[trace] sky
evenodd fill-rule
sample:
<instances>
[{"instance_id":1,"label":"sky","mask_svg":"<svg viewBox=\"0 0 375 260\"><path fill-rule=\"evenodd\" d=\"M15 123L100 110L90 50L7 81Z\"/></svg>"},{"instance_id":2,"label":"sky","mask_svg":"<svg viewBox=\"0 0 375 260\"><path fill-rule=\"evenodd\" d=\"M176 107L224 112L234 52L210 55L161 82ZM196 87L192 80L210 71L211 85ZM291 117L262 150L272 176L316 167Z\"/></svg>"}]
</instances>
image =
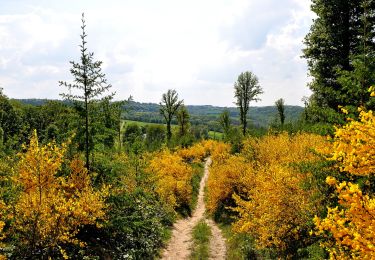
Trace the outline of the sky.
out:
<instances>
[{"instance_id":1,"label":"sky","mask_svg":"<svg viewBox=\"0 0 375 260\"><path fill-rule=\"evenodd\" d=\"M159 103L162 95L169 89L175 89L186 105L205 105L234 106L234 83L241 72L250 70L259 78L259 82L264 91L259 102L249 104L258 106L273 105L277 99L283 98L288 105L302 105L302 97L312 94L306 85L309 81L306 60L302 58L303 40L311 25L314 15L310 10L311 0L117 0L97 1L93 0L0 0L0 86L9 98L37 98L60 99L59 93L68 91L59 85L58 80L73 82L69 61L79 61L80 54L79 49L81 29L81 14L85 13L88 48L89 52L94 52L94 59L103 61L102 69L116 94L116 99L123 100L132 95L135 101Z\"/></svg>"}]
</instances>

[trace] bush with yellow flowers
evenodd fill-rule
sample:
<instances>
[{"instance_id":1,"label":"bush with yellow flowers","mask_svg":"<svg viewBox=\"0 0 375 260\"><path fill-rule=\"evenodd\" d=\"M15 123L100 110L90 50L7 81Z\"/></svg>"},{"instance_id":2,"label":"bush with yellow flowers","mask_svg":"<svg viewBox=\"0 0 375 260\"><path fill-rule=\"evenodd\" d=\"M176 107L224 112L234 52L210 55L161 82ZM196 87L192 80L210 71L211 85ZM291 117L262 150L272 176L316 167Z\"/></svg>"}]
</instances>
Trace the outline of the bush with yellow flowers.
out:
<instances>
[{"instance_id":1,"label":"bush with yellow flowers","mask_svg":"<svg viewBox=\"0 0 375 260\"><path fill-rule=\"evenodd\" d=\"M16 251L19 257L39 258L51 256L67 258L67 254L63 249L63 245L72 244L84 246L75 236L83 225L100 225L98 221L104 219L105 213L105 205L104 200L107 195L107 189L97 191L93 189L88 173L82 161L74 158L69 164L70 172L68 176L59 176L59 172L62 166L66 152L67 144L59 146L53 142L46 145L39 145L37 135L35 131L25 152L20 154L20 159L15 169L13 180L19 191L18 198L15 204L11 205L12 211L9 233L16 241Z\"/></svg>"},{"instance_id":2,"label":"bush with yellow flowers","mask_svg":"<svg viewBox=\"0 0 375 260\"><path fill-rule=\"evenodd\" d=\"M188 207L192 197L192 189L191 185L192 169L179 155L168 150L163 150L154 156L154 157L150 162L148 171L155 179L155 190L156 192L164 202L172 208Z\"/></svg>"},{"instance_id":3,"label":"bush with yellow flowers","mask_svg":"<svg viewBox=\"0 0 375 260\"><path fill-rule=\"evenodd\" d=\"M217 219L222 218L221 214L228 214L225 207L234 206L232 195L238 193L243 189L242 180L248 176L253 176L253 169L248 165L243 157L234 155L229 155L225 160L213 161L207 183L207 209L209 213L214 214ZM219 154L216 154L214 158L220 158ZM223 152L223 156L228 154Z\"/></svg>"},{"instance_id":4,"label":"bush with yellow flowers","mask_svg":"<svg viewBox=\"0 0 375 260\"><path fill-rule=\"evenodd\" d=\"M328 155L328 159L335 161L337 166L342 173L341 178L346 180L340 182L335 178L329 175L326 179L327 184L335 188L338 201L337 207L328 207L328 211L325 218L320 218L316 216L314 220L316 227L315 234L322 236L323 240L322 244L328 251L331 259L342 259L346 258L361 259L375 259L375 201L374 192L375 156L375 117L372 110L366 111L360 108L359 120L355 120L349 119L347 124L342 127L337 128L335 134L333 141L333 152ZM375 96L374 88L370 96Z\"/></svg>"},{"instance_id":5,"label":"bush with yellow flowers","mask_svg":"<svg viewBox=\"0 0 375 260\"><path fill-rule=\"evenodd\" d=\"M241 176L242 192L234 194L235 204L234 211L238 212L238 217L233 226L235 232L249 234L255 238L257 247L261 249L268 248L275 249L279 257L287 257L295 254L299 246L303 245L308 237L304 236L308 228L307 223L313 214L310 199L312 191L303 189L301 184L309 176L299 172L293 165L298 162L318 160L317 156L311 151L311 147L324 146L325 142L324 138L317 135L301 133L289 136L286 132L278 135L270 135L257 139L249 139L245 141L242 155L248 161L247 167L252 169Z\"/></svg>"}]
</instances>

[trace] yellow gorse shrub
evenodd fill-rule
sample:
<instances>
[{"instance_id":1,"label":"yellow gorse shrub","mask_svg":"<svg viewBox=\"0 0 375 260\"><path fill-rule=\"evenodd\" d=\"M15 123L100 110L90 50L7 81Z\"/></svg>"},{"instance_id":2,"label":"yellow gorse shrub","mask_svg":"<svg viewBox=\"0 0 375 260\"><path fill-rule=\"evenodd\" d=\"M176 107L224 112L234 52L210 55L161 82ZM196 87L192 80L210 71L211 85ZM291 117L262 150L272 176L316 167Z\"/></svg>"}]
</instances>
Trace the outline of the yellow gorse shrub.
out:
<instances>
[{"instance_id":1,"label":"yellow gorse shrub","mask_svg":"<svg viewBox=\"0 0 375 260\"><path fill-rule=\"evenodd\" d=\"M163 150L154 156L150 163L148 171L149 173L153 174L156 182L156 186L155 190L157 193L165 203L173 208L179 207L184 204L189 204L192 194L191 182L192 172L192 168L186 163L183 160L178 154L175 154L168 150Z\"/></svg>"},{"instance_id":2,"label":"yellow gorse shrub","mask_svg":"<svg viewBox=\"0 0 375 260\"><path fill-rule=\"evenodd\" d=\"M318 217L313 218L316 228L315 234L322 235L326 239L322 244L326 247L330 254L330 259L342 259L346 258L359 259L375 259L375 199L372 193L368 194L364 194L359 185L344 181L340 183L333 177L329 176L326 179L327 184L335 187L337 194L339 206L332 208L328 208L328 213L326 217L322 219ZM331 160L336 161L340 171L354 175L366 177L375 175L375 118L372 111L366 111L359 109L360 113L359 120L351 120L343 127L337 128L333 142L333 155L327 157ZM375 96L374 88L371 88L371 96Z\"/></svg>"},{"instance_id":3,"label":"yellow gorse shrub","mask_svg":"<svg viewBox=\"0 0 375 260\"><path fill-rule=\"evenodd\" d=\"M243 179L249 176L253 176L252 172L252 167L249 167L244 158L240 156L228 156L226 160L222 160L218 153L214 158L220 158L221 161L214 161L210 169L210 174L207 183L207 208L208 212L212 213L216 211L220 204L229 199L231 199L233 194L241 189ZM223 154L227 154L225 151Z\"/></svg>"},{"instance_id":4,"label":"yellow gorse shrub","mask_svg":"<svg viewBox=\"0 0 375 260\"><path fill-rule=\"evenodd\" d=\"M218 156L221 157L224 155L229 155L230 147L230 145L223 142L221 142L213 140L204 140L200 142L199 142L188 148L185 148L177 150L177 154L183 158L185 160L201 161L209 155L213 158L213 160L217 161L219 160ZM225 158L220 158L223 159Z\"/></svg>"},{"instance_id":5,"label":"yellow gorse shrub","mask_svg":"<svg viewBox=\"0 0 375 260\"><path fill-rule=\"evenodd\" d=\"M340 207L328 208L327 218L321 219L315 216L314 221L317 228L316 234L321 235L325 235L327 231L332 234L334 240L328 240L322 244L329 250L331 259L343 258L366 259L375 259L375 199L363 194L358 185L346 182L338 183L331 177L327 177L327 184L335 186L338 194Z\"/></svg>"},{"instance_id":6,"label":"yellow gorse shrub","mask_svg":"<svg viewBox=\"0 0 375 260\"><path fill-rule=\"evenodd\" d=\"M247 167L252 169L247 169L240 182L242 186L242 193L235 194L234 198L237 206L233 209L239 213L238 218L233 227L236 232L243 232L251 234L256 240L258 248L275 248L280 252L284 251L295 241L305 239L302 234L304 229L306 229L306 223L312 215L312 208L310 202L311 191L307 191L301 188L301 182L309 176L300 173L290 166L293 163L304 161L311 161L319 159L311 150L312 147L321 147L326 145L326 140L322 137L317 135L302 133L289 136L286 132L278 135L270 135L257 139L249 139L245 140L242 154L248 162Z\"/></svg>"},{"instance_id":7,"label":"yellow gorse shrub","mask_svg":"<svg viewBox=\"0 0 375 260\"><path fill-rule=\"evenodd\" d=\"M19 186L20 192L18 200L13 207L13 219L11 228L11 232L17 235L20 243L32 250L38 250L58 248L60 244L73 243L80 243L75 237L81 226L89 224L95 225L99 219L103 219L105 214L105 206L104 199L107 195L107 190L95 191L92 186L88 173L82 161L78 159L73 159L70 164L70 173L68 177L56 175L62 166L66 150L66 143L60 147L54 143L42 146L39 145L36 132L35 131L25 153L20 154L20 159L13 180ZM62 256L66 258L66 254L61 250Z\"/></svg>"},{"instance_id":8,"label":"yellow gorse shrub","mask_svg":"<svg viewBox=\"0 0 375 260\"><path fill-rule=\"evenodd\" d=\"M341 171L345 171L355 175L365 176L375 173L375 117L372 111L365 111L360 109L359 121L352 120L344 126L336 129L333 145L333 155L330 159L338 162Z\"/></svg>"}]
</instances>

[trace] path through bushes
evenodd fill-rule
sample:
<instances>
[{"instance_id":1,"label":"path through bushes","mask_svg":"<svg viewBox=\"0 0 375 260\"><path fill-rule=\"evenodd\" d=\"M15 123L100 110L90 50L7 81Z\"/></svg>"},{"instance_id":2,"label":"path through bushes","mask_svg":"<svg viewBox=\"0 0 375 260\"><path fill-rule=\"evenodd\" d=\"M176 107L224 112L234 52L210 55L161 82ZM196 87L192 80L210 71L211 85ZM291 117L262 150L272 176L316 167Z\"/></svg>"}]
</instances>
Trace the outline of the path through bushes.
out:
<instances>
[{"instance_id":1,"label":"path through bushes","mask_svg":"<svg viewBox=\"0 0 375 260\"><path fill-rule=\"evenodd\" d=\"M195 210L190 218L178 220L174 225L171 239L167 247L164 251L162 255L162 259L171 260L184 259L188 259L191 253L192 243L192 230L194 227L201 219L206 218L205 213L206 208L204 201L204 191L208 176L209 172L209 165L211 164L211 160L212 159L208 158L205 164L204 175L200 183L200 187L199 192L197 206ZM225 241L222 235L220 230L215 223L211 220L206 220L212 231L212 236L210 242L210 259L225 259L226 251Z\"/></svg>"}]
</instances>

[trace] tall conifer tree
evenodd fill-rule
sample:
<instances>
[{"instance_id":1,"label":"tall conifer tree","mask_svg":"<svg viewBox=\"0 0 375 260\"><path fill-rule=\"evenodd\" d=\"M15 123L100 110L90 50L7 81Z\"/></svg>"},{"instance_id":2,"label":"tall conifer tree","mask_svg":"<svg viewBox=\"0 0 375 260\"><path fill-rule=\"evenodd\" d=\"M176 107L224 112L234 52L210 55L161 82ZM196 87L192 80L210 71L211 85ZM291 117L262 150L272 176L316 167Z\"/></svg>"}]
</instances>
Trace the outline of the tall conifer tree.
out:
<instances>
[{"instance_id":1,"label":"tall conifer tree","mask_svg":"<svg viewBox=\"0 0 375 260\"><path fill-rule=\"evenodd\" d=\"M101 69L102 61L94 61L94 53L87 50L87 43L86 39L87 35L85 30L86 26L85 21L84 14L82 14L82 24L81 29L82 29L80 49L81 55L80 62L70 61L72 67L70 71L74 78L74 83L69 83L62 81L59 82L60 86L64 86L68 88L70 92L60 94L63 98L74 102L75 106L79 112L80 116L84 119L84 145L86 164L87 169L90 169L90 154L93 147L92 139L92 134L90 130L91 124L91 113L94 108L94 105L100 101L106 99L113 97L115 93L105 96L102 95L112 87L108 84L104 74Z\"/></svg>"}]
</instances>

